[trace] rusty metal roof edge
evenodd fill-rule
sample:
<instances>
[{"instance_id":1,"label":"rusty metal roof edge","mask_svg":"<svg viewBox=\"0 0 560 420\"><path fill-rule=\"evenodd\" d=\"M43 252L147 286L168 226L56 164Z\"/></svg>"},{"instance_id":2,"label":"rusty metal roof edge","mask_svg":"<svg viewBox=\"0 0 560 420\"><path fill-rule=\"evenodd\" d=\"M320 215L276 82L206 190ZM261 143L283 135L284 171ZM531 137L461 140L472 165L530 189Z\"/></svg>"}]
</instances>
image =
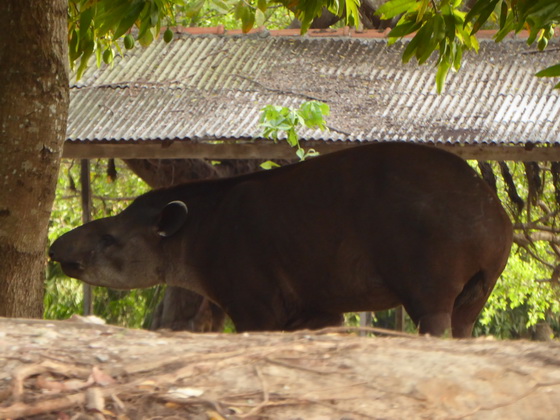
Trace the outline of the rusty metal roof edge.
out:
<instances>
[{"instance_id":1,"label":"rusty metal roof edge","mask_svg":"<svg viewBox=\"0 0 560 420\"><path fill-rule=\"evenodd\" d=\"M193 35L207 35L236 36L257 36L264 37L268 36L283 37L304 37L313 38L336 37L358 38L385 39L390 31L390 27L384 30L371 29L359 30L347 26L335 29L331 28L323 29L309 29L305 34L301 34L300 29L272 29L270 30L263 26L252 29L245 33L240 29L227 29L222 25L214 27L187 27L177 26L169 28L174 32L178 34ZM475 34L479 40L486 41L491 41L499 31L491 29L489 30L480 30ZM530 31L524 30L517 33L511 32L507 35L505 39L528 39ZM560 37L560 28L555 28L555 37ZM405 38L412 38L416 33L405 36ZM162 28L161 32L166 31L166 28Z\"/></svg>"}]
</instances>

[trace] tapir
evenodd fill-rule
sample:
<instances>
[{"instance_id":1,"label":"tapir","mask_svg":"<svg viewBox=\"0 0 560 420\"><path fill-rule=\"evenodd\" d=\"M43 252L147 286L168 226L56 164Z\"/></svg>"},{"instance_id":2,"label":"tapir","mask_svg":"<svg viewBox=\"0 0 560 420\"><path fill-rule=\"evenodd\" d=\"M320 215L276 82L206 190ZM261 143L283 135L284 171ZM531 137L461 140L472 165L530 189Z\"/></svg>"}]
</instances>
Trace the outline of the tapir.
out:
<instances>
[{"instance_id":1,"label":"tapir","mask_svg":"<svg viewBox=\"0 0 560 420\"><path fill-rule=\"evenodd\" d=\"M66 274L90 284L120 289L142 288L163 283L193 290L213 301L230 316L238 331L315 329L340 324L345 312L385 310L402 304L422 334L438 336L451 332L454 337L471 337L473 325L506 264L512 242L512 223L495 193L461 157L435 147L398 142L357 146L272 170L216 180L190 182L169 188L154 190L138 197L120 214L87 223L59 237L50 248L50 257L59 263Z\"/></svg>"}]
</instances>

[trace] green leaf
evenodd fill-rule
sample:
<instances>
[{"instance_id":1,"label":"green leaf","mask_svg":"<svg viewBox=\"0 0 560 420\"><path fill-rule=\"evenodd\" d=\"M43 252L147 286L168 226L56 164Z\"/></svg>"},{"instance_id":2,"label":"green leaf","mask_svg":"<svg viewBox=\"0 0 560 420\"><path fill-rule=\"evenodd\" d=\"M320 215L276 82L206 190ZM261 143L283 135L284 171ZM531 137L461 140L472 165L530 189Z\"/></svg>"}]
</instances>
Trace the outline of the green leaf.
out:
<instances>
[{"instance_id":1,"label":"green leaf","mask_svg":"<svg viewBox=\"0 0 560 420\"><path fill-rule=\"evenodd\" d=\"M476 37L472 37L472 48L477 54L479 51L480 45L478 39Z\"/></svg>"},{"instance_id":2,"label":"green leaf","mask_svg":"<svg viewBox=\"0 0 560 420\"><path fill-rule=\"evenodd\" d=\"M402 56L402 62L405 63L409 62L412 57L415 53L419 43L420 38L419 40L418 33L416 36L409 41Z\"/></svg>"},{"instance_id":3,"label":"green leaf","mask_svg":"<svg viewBox=\"0 0 560 420\"><path fill-rule=\"evenodd\" d=\"M550 40L554 36L555 32L555 28L554 25L550 24L546 26L545 30L544 37Z\"/></svg>"},{"instance_id":4,"label":"green leaf","mask_svg":"<svg viewBox=\"0 0 560 420\"><path fill-rule=\"evenodd\" d=\"M326 130L326 122L323 116L328 116L330 113L330 109L327 104L316 101L309 101L302 104L298 112L300 118L302 123L306 126L310 128L318 128L322 130Z\"/></svg>"},{"instance_id":5,"label":"green leaf","mask_svg":"<svg viewBox=\"0 0 560 420\"><path fill-rule=\"evenodd\" d=\"M243 1L245 0L240 0L237 4L235 8L235 16L241 20L242 25L242 31L245 33L249 32L253 28L255 21L255 14L251 8Z\"/></svg>"},{"instance_id":6,"label":"green leaf","mask_svg":"<svg viewBox=\"0 0 560 420\"><path fill-rule=\"evenodd\" d=\"M140 14L144 8L144 2L137 2L130 6L129 10L125 17L121 19L119 24L113 36L114 41L119 38L127 32L132 26L138 18Z\"/></svg>"},{"instance_id":7,"label":"green leaf","mask_svg":"<svg viewBox=\"0 0 560 420\"><path fill-rule=\"evenodd\" d=\"M383 19L391 19L403 13L411 12L415 11L418 7L417 0L390 0L382 5L376 10L375 14L379 16Z\"/></svg>"},{"instance_id":8,"label":"green leaf","mask_svg":"<svg viewBox=\"0 0 560 420\"><path fill-rule=\"evenodd\" d=\"M467 14L465 20L465 24L471 22L475 20L477 16L488 13L489 17L496 5L497 0L493 0L489 2L486 0L478 0L470 10ZM489 13L488 9L491 9Z\"/></svg>"},{"instance_id":9,"label":"green leaf","mask_svg":"<svg viewBox=\"0 0 560 420\"><path fill-rule=\"evenodd\" d=\"M440 62L445 59L449 59L449 55L450 45L451 45L455 44L453 43L455 42L449 43L447 38L444 38L439 44L438 46L439 50L439 54L438 59L435 65L439 65Z\"/></svg>"},{"instance_id":10,"label":"green leaf","mask_svg":"<svg viewBox=\"0 0 560 420\"><path fill-rule=\"evenodd\" d=\"M542 51L547 47L549 41L547 38L543 37L538 41L538 48L541 52Z\"/></svg>"},{"instance_id":11,"label":"green leaf","mask_svg":"<svg viewBox=\"0 0 560 420\"><path fill-rule=\"evenodd\" d=\"M433 19L434 19L433 37L434 37L436 42L438 43L443 40L446 36L446 32L445 21L442 15L440 14L435 14Z\"/></svg>"},{"instance_id":12,"label":"green leaf","mask_svg":"<svg viewBox=\"0 0 560 420\"><path fill-rule=\"evenodd\" d=\"M219 13L220 14L226 14L230 13L231 9L231 5L227 4L225 1L219 0L210 0L208 4L211 9ZM237 4L236 9L236 14L237 12L237 8L243 6L248 7L241 1Z\"/></svg>"},{"instance_id":13,"label":"green leaf","mask_svg":"<svg viewBox=\"0 0 560 420\"><path fill-rule=\"evenodd\" d=\"M305 153L305 157L315 157L320 155L320 152L319 152L312 148L309 148Z\"/></svg>"},{"instance_id":14,"label":"green leaf","mask_svg":"<svg viewBox=\"0 0 560 420\"><path fill-rule=\"evenodd\" d=\"M510 32L514 30L515 22L515 17L513 13L509 13L507 17L504 24L496 34L494 37L496 43L497 42L501 42Z\"/></svg>"},{"instance_id":15,"label":"green leaf","mask_svg":"<svg viewBox=\"0 0 560 420\"><path fill-rule=\"evenodd\" d=\"M154 38L154 35L150 27L146 31L144 31L143 36L139 37L138 40L141 45L145 47L149 45L153 42Z\"/></svg>"},{"instance_id":16,"label":"green leaf","mask_svg":"<svg viewBox=\"0 0 560 420\"><path fill-rule=\"evenodd\" d=\"M99 14L96 17L96 22L99 21L99 35L105 35L109 32L114 30L118 26L122 19L129 11L130 5L127 1L115 1L113 4L107 1L103 3L103 7L98 6L101 10Z\"/></svg>"},{"instance_id":17,"label":"green leaf","mask_svg":"<svg viewBox=\"0 0 560 420\"><path fill-rule=\"evenodd\" d=\"M488 4L486 8L482 10L477 19L473 25L473 30L472 28L471 34L478 32L484 23L486 23L492 13L493 13L496 6L500 0L491 0ZM465 23L469 20L465 19ZM469 16L467 13L467 18Z\"/></svg>"},{"instance_id":18,"label":"green leaf","mask_svg":"<svg viewBox=\"0 0 560 420\"><path fill-rule=\"evenodd\" d=\"M501 5L500 18L499 23L500 28L504 27L505 23L506 25L506 21L508 14L508 6L506 2L504 0Z\"/></svg>"},{"instance_id":19,"label":"green leaf","mask_svg":"<svg viewBox=\"0 0 560 420\"><path fill-rule=\"evenodd\" d=\"M81 39L85 38L87 33L90 29L90 26L92 22L94 14L94 9L95 8L91 7L87 9L82 11L80 15L79 22L79 36Z\"/></svg>"},{"instance_id":20,"label":"green leaf","mask_svg":"<svg viewBox=\"0 0 560 420\"><path fill-rule=\"evenodd\" d=\"M72 64L79 58L80 54L78 50L79 42L78 30L74 29L70 34L69 49L69 55L70 63Z\"/></svg>"},{"instance_id":21,"label":"green leaf","mask_svg":"<svg viewBox=\"0 0 560 420\"><path fill-rule=\"evenodd\" d=\"M258 0L257 4L257 8L263 12L263 13L266 12L266 11L268 7L268 1L266 0Z\"/></svg>"},{"instance_id":22,"label":"green leaf","mask_svg":"<svg viewBox=\"0 0 560 420\"><path fill-rule=\"evenodd\" d=\"M346 8L346 23L348 26L352 26L359 27L360 17L359 9L360 5L360 0L344 0Z\"/></svg>"},{"instance_id":23,"label":"green leaf","mask_svg":"<svg viewBox=\"0 0 560 420\"><path fill-rule=\"evenodd\" d=\"M423 22L412 21L414 22L407 22L396 26L388 33L388 38L393 38L395 39L403 37L416 31L422 26Z\"/></svg>"},{"instance_id":24,"label":"green leaf","mask_svg":"<svg viewBox=\"0 0 560 420\"><path fill-rule=\"evenodd\" d=\"M538 77L560 77L560 64L556 64L538 72L536 75Z\"/></svg>"},{"instance_id":25,"label":"green leaf","mask_svg":"<svg viewBox=\"0 0 560 420\"><path fill-rule=\"evenodd\" d=\"M295 17L301 21L301 26L300 33L305 34L309 28L314 18L321 15L323 8L325 4L323 0L307 0L298 3L295 12ZM329 5L333 5L336 3L334 2Z\"/></svg>"},{"instance_id":26,"label":"green leaf","mask_svg":"<svg viewBox=\"0 0 560 420\"><path fill-rule=\"evenodd\" d=\"M189 4L188 8L184 9L185 16L192 19L194 17L198 15L202 9L206 1L207 0L198 0L191 4L189 2Z\"/></svg>"},{"instance_id":27,"label":"green leaf","mask_svg":"<svg viewBox=\"0 0 560 420\"><path fill-rule=\"evenodd\" d=\"M147 33L153 29L151 22L150 16L152 8L149 2L146 3L137 21L136 20L136 25L139 30L137 37L138 40L142 42L146 42L150 37ZM159 27L156 33L159 34ZM155 36L151 37L153 38L155 39ZM155 35L153 32L152 35Z\"/></svg>"},{"instance_id":28,"label":"green leaf","mask_svg":"<svg viewBox=\"0 0 560 420\"><path fill-rule=\"evenodd\" d=\"M287 131L287 140L290 145L290 146L294 147L298 146L299 140L299 138L294 129L291 129Z\"/></svg>"},{"instance_id":29,"label":"green leaf","mask_svg":"<svg viewBox=\"0 0 560 420\"><path fill-rule=\"evenodd\" d=\"M543 26L546 21L551 18L557 17L560 12L560 3L556 0L548 0L548 2L542 1L536 4L529 10L527 18L531 17L533 21L538 22L538 26Z\"/></svg>"},{"instance_id":30,"label":"green leaf","mask_svg":"<svg viewBox=\"0 0 560 420\"><path fill-rule=\"evenodd\" d=\"M150 21L150 26L154 27L158 25L159 19L159 9L157 4L155 1L151 3L150 9L150 13L149 17Z\"/></svg>"},{"instance_id":31,"label":"green leaf","mask_svg":"<svg viewBox=\"0 0 560 420\"><path fill-rule=\"evenodd\" d=\"M450 68L450 63L446 60L442 60L438 67L436 75L436 85L438 94L440 94L443 90L444 84Z\"/></svg>"},{"instance_id":32,"label":"green leaf","mask_svg":"<svg viewBox=\"0 0 560 420\"><path fill-rule=\"evenodd\" d=\"M96 43L95 54L96 60L96 64L98 68L100 67L103 61L103 52L102 48L98 45L100 43Z\"/></svg>"},{"instance_id":33,"label":"green leaf","mask_svg":"<svg viewBox=\"0 0 560 420\"><path fill-rule=\"evenodd\" d=\"M530 45L534 43L540 30L540 25L539 25L534 22L529 18L528 17L527 22L529 25L530 29L530 33L527 39L527 44Z\"/></svg>"},{"instance_id":34,"label":"green leaf","mask_svg":"<svg viewBox=\"0 0 560 420\"><path fill-rule=\"evenodd\" d=\"M461 65L463 50L461 47L458 47L455 52L455 54L453 58L453 68L457 71L460 69Z\"/></svg>"},{"instance_id":35,"label":"green leaf","mask_svg":"<svg viewBox=\"0 0 560 420\"><path fill-rule=\"evenodd\" d=\"M278 133L282 131L286 133L287 138L286 140L290 146L298 149L297 154L301 160L308 156L313 156L317 153L312 150L306 152L300 147L297 129L303 125L313 128L326 129L325 116L329 115L330 109L327 104L317 101L309 101L301 104L299 109L295 110L291 108L269 105L261 109L261 115L259 119L259 123L263 128L263 136L275 140L278 138Z\"/></svg>"},{"instance_id":36,"label":"green leaf","mask_svg":"<svg viewBox=\"0 0 560 420\"><path fill-rule=\"evenodd\" d=\"M268 170L282 166L272 161L268 160L260 164L260 167L263 169Z\"/></svg>"},{"instance_id":37,"label":"green leaf","mask_svg":"<svg viewBox=\"0 0 560 420\"><path fill-rule=\"evenodd\" d=\"M88 64L88 62L93 53L94 47L94 41L91 39L85 42L85 45L83 49L83 53L80 60L80 64L77 71L76 78L80 79L87 68Z\"/></svg>"},{"instance_id":38,"label":"green leaf","mask_svg":"<svg viewBox=\"0 0 560 420\"><path fill-rule=\"evenodd\" d=\"M418 11L416 20L417 22L421 22L422 21L430 0L421 0L421 4Z\"/></svg>"},{"instance_id":39,"label":"green leaf","mask_svg":"<svg viewBox=\"0 0 560 420\"><path fill-rule=\"evenodd\" d=\"M255 23L257 27L260 27L264 25L266 19L265 15L260 9L256 9L255 14Z\"/></svg>"},{"instance_id":40,"label":"green leaf","mask_svg":"<svg viewBox=\"0 0 560 420\"><path fill-rule=\"evenodd\" d=\"M445 27L446 37L448 38L449 42L453 42L455 40L456 34L456 28L455 19L453 15L449 14L444 14L443 17L445 23Z\"/></svg>"},{"instance_id":41,"label":"green leaf","mask_svg":"<svg viewBox=\"0 0 560 420\"><path fill-rule=\"evenodd\" d=\"M416 36L418 39L418 46L415 54L419 64L422 64L426 61L436 48L436 44L434 43L432 38L434 26L434 20L430 19L418 32Z\"/></svg>"}]
</instances>

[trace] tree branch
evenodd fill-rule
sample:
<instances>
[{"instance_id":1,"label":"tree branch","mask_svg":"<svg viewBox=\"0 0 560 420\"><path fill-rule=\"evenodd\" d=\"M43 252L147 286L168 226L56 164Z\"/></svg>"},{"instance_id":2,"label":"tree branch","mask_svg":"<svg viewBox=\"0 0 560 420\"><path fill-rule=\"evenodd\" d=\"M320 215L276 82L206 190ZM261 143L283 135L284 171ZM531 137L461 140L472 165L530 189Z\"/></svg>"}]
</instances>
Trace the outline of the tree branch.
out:
<instances>
[{"instance_id":1,"label":"tree branch","mask_svg":"<svg viewBox=\"0 0 560 420\"><path fill-rule=\"evenodd\" d=\"M519 233L515 232L513 238L514 243L524 247L529 245L534 242L541 241L546 241L552 243L556 245L560 245L560 236L555 234L554 232L547 232L542 231L538 232L531 232Z\"/></svg>"}]
</instances>

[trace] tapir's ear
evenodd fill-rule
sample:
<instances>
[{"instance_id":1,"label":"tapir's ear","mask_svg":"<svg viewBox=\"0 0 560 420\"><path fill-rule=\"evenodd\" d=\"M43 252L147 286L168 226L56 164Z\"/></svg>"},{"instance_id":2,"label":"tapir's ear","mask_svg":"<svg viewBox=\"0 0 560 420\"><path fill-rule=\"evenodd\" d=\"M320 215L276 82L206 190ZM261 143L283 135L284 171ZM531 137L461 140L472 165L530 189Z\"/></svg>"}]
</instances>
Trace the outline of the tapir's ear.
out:
<instances>
[{"instance_id":1,"label":"tapir's ear","mask_svg":"<svg viewBox=\"0 0 560 420\"><path fill-rule=\"evenodd\" d=\"M187 220L188 209L185 203L181 201L171 201L163 209L156 228L159 236L166 237L170 237L179 231Z\"/></svg>"}]
</instances>

